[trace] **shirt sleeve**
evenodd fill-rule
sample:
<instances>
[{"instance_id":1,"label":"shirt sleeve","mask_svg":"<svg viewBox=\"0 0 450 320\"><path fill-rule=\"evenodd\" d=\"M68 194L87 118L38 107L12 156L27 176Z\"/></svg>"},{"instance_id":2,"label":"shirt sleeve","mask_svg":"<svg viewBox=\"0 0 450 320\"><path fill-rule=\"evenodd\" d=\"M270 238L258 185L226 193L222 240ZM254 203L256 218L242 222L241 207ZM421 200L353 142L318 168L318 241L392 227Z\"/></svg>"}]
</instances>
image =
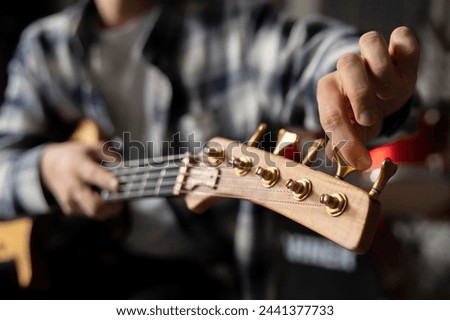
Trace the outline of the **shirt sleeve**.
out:
<instances>
[{"instance_id":1,"label":"shirt sleeve","mask_svg":"<svg viewBox=\"0 0 450 320\"><path fill-rule=\"evenodd\" d=\"M257 75L258 83L258 88L265 97L261 100L266 102L265 108L268 118L279 119L282 126L300 126L315 133L321 131L318 113L318 108L316 95L318 79L335 70L338 58L345 53L352 52L359 53L358 40L360 34L357 29L327 17L316 15L297 20L290 19L280 11L274 9L270 6L263 6L254 12L252 18L252 27L255 31L252 45L249 52L249 61Z\"/></svg>"},{"instance_id":2,"label":"shirt sleeve","mask_svg":"<svg viewBox=\"0 0 450 320\"><path fill-rule=\"evenodd\" d=\"M36 73L40 65L39 58L39 51L28 37L22 37L15 55L9 65L8 70L8 83L5 93L3 104L0 109L0 218L11 218L21 213L36 214L44 213L49 211L49 206L46 200L41 183L39 166L43 149L48 140L48 121L42 92L37 89Z\"/></svg>"}]
</instances>

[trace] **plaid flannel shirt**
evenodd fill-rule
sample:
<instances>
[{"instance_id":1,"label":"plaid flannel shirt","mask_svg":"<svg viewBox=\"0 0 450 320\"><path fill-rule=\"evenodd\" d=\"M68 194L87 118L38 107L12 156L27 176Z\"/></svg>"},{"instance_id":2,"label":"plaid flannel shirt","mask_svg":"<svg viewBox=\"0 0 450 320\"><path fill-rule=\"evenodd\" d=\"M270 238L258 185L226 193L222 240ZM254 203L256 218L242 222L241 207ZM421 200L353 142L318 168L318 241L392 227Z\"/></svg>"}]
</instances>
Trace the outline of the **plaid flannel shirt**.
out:
<instances>
[{"instance_id":1,"label":"plaid flannel shirt","mask_svg":"<svg viewBox=\"0 0 450 320\"><path fill-rule=\"evenodd\" d=\"M262 119L285 126L296 126L320 132L316 98L316 85L320 77L333 70L338 57L344 53L358 51L358 34L356 30L341 23L318 16L298 21L293 21L271 7L254 1L204 1L185 6L161 7L161 13L142 45L142 56L151 67L159 68L161 76L171 84L167 101L158 102L150 120L150 140L163 139L176 130L183 132L195 132L200 139L216 134L243 140ZM91 28L95 10L92 2L82 2L32 24L23 34L16 53L9 66L9 81L0 115L0 218L10 218L22 213L39 214L50 210L40 181L39 163L43 148L48 143L65 140L77 122L86 117L95 121L105 136L111 137L116 134L103 99L86 69L90 49L97 39Z\"/></svg>"}]
</instances>

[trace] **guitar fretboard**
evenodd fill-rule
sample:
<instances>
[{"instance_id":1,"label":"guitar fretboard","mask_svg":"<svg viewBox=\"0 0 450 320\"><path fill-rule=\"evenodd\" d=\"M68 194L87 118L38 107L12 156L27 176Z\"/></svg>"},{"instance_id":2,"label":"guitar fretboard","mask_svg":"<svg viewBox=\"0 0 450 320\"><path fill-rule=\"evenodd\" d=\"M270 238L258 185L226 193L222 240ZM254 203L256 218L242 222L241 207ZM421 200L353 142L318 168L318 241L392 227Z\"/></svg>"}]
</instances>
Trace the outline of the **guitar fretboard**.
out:
<instances>
[{"instance_id":1,"label":"guitar fretboard","mask_svg":"<svg viewBox=\"0 0 450 320\"><path fill-rule=\"evenodd\" d=\"M135 160L111 164L104 167L118 178L119 182L119 188L117 192L110 192L102 190L101 195L102 199L107 202L136 199L146 197L161 197L173 195L173 190L179 175L180 167L184 166L183 160L185 155L175 155L166 157Z\"/></svg>"}]
</instances>

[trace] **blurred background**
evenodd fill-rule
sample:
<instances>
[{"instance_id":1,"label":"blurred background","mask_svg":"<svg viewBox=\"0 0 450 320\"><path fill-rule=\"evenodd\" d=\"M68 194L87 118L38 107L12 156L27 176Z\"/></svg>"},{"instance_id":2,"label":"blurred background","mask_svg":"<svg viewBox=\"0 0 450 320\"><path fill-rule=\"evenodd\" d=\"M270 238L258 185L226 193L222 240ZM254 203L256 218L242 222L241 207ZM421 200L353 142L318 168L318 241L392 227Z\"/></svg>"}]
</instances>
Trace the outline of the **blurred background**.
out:
<instances>
[{"instance_id":1,"label":"blurred background","mask_svg":"<svg viewBox=\"0 0 450 320\"><path fill-rule=\"evenodd\" d=\"M400 170L385 190L382 196L385 229L377 239L378 253L385 256L380 268L387 286L402 288L403 294L398 296L414 299L450 299L450 132L449 128L450 111L450 1L442 0L275 0L285 9L286 13L296 18L319 13L337 18L360 28L364 31L373 30L380 31L387 39L390 33L396 26L407 25L415 31L421 44L421 63L417 89L424 107L419 132L413 136L400 138L396 143L389 142L387 147L374 150L374 156L387 155L395 158L400 164ZM20 34L24 27L34 20L62 9L73 1L69 0L0 0L0 90L2 94L7 80L6 73L7 64L13 53ZM387 248L383 244L383 239L395 240L396 246Z\"/></svg>"}]
</instances>

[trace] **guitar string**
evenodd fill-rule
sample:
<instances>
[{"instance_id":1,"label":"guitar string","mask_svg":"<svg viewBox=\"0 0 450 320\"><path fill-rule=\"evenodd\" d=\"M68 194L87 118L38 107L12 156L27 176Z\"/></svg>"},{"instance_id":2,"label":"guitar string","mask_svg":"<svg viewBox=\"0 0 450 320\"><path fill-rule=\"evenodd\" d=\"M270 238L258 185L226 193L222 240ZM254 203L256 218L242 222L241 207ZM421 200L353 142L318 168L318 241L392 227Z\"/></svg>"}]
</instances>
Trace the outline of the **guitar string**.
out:
<instances>
[{"instance_id":1,"label":"guitar string","mask_svg":"<svg viewBox=\"0 0 450 320\"><path fill-rule=\"evenodd\" d=\"M128 176L132 176L136 174L143 174L155 172L159 172L164 169L167 170L178 170L186 166L186 164L180 165L184 163L170 163L168 161L164 162L157 162L153 163L161 166L152 166L152 164L149 164L141 166L128 167L128 164L124 163L124 165L118 166L104 166L104 168L112 173L118 177ZM234 170L234 167L201 167L193 166L191 163L187 164L187 168L191 168L208 169L206 168L223 170L225 169L230 170ZM257 179L259 177L254 177Z\"/></svg>"},{"instance_id":2,"label":"guitar string","mask_svg":"<svg viewBox=\"0 0 450 320\"><path fill-rule=\"evenodd\" d=\"M176 178L180 176L187 177L197 177L199 178L210 175L207 173L181 173L179 165L175 165L164 166L164 163L159 162L163 167L142 166L131 168L114 168L115 173L125 184L126 189L113 193L108 193L109 200L116 200L136 198L148 196L156 196L173 195L173 188L178 183L177 179L163 182L166 178ZM181 183L180 194L186 194L190 193L223 197L252 200L248 197L227 194L218 192L209 192L183 189L184 181ZM290 194L291 192L287 189L252 188L235 185L232 189L257 191L261 193L268 192L272 193L275 192ZM247 180L259 180L258 176L247 176L241 177L218 174L215 177L222 179L229 179L244 178ZM284 200L276 200L264 198L265 199L253 199L263 202L274 202L278 201L287 202ZM167 175L166 171L172 171L176 170L177 174ZM304 202L290 201L293 204L305 204ZM235 169L230 167L221 167L220 170L229 169ZM219 183L215 183L211 188L219 187ZM155 187L161 188L158 193L154 191ZM188 164L188 168L199 168ZM160 176L163 169L165 175ZM156 176L151 174L156 172L158 173ZM165 189L161 187L170 187L170 189ZM137 188L132 186L137 183ZM152 180L156 180L156 183L152 183ZM123 178L128 176L128 180ZM118 171L122 169L122 172Z\"/></svg>"},{"instance_id":3,"label":"guitar string","mask_svg":"<svg viewBox=\"0 0 450 320\"><path fill-rule=\"evenodd\" d=\"M121 184L119 190L115 193L127 192L136 188L145 184L145 189L153 187L157 185L155 182L159 180L162 176L155 176L151 178L143 178L146 176L142 176L138 179L125 181L125 184ZM171 178L173 179L162 183L166 183L166 186L170 186L174 187L178 182L175 178L180 176L185 177L191 177L200 179L205 176L205 174L197 173L192 174L190 173L179 173L175 175L166 175L162 177L164 179ZM252 190L271 191L283 192L279 189L257 188L242 187L238 185L233 185L233 189ZM213 177L219 179L234 179L238 178L247 180L251 180L255 181L260 179L257 177L241 177L225 176L219 174ZM216 182L212 185L210 187L214 188L219 186L221 182Z\"/></svg>"},{"instance_id":4,"label":"guitar string","mask_svg":"<svg viewBox=\"0 0 450 320\"><path fill-rule=\"evenodd\" d=\"M175 178L181 176L185 177L189 177L189 176L201 178L207 176L211 176L206 172L204 173L196 172L194 176L190 173L180 173L179 170L180 169L177 165L176 167L164 168L166 167L160 168L150 167L145 170L134 174L128 173L122 175L118 173L119 181L126 184L121 186L126 188L125 191L119 189L119 192L126 192L133 191L137 188L132 188L135 184L139 185L139 190L144 191L149 188L157 185L150 183L154 180L164 179L171 178ZM222 179L237 179L235 178L250 180L259 180L260 178L256 176L231 176L220 174L218 174L214 177ZM165 175L161 178L161 172L163 168L167 171L176 169L176 174ZM274 190L278 192L291 192L287 190L261 188L260 191L274 192ZM234 188L244 190L256 190L255 188L241 187L236 185L232 187ZM169 186L173 185L174 187L177 182L176 179L169 184ZM222 170L226 169L231 170L235 168L223 167L222 166ZM210 187L216 187L219 185L217 183ZM151 175L152 172L157 172L157 175ZM142 190L142 185L148 186ZM188 166L192 168L198 168L193 166Z\"/></svg>"},{"instance_id":5,"label":"guitar string","mask_svg":"<svg viewBox=\"0 0 450 320\"><path fill-rule=\"evenodd\" d=\"M151 176L143 174L141 175L131 175L126 178L120 177L119 182L126 184L141 183L144 181L156 180L160 178L160 174ZM182 173L178 172L175 174L165 174L163 178L175 178L179 176L188 177L205 178L211 178L211 174L206 173ZM223 179L241 179L245 177L241 176L233 176L218 174L212 176ZM261 179L257 176L249 176L244 178L247 180L252 180L256 181Z\"/></svg>"},{"instance_id":6,"label":"guitar string","mask_svg":"<svg viewBox=\"0 0 450 320\"><path fill-rule=\"evenodd\" d=\"M118 191L113 193L126 193L139 190L140 191L146 191L155 187L158 185L156 177L153 179L145 182L145 184L136 182L137 183L133 183L123 186L127 189L122 189L122 185ZM272 188L260 187L249 187L234 185L231 188L245 191L248 190L260 192L267 192L274 193L272 192L283 193L292 193L287 189ZM168 180L170 181L165 181L159 184L160 186L164 186L175 187L178 181L174 180ZM206 185L207 187L214 188L220 186L220 182L217 182L213 185ZM179 174L185 176L194 176L196 175L183 174ZM175 176L172 176L172 178L178 177L179 175ZM185 184L184 180L181 184ZM231 176L226 178L232 178ZM141 186L144 185L144 187Z\"/></svg>"},{"instance_id":7,"label":"guitar string","mask_svg":"<svg viewBox=\"0 0 450 320\"><path fill-rule=\"evenodd\" d=\"M264 197L264 198L244 196L240 195L231 195L223 192L211 191L188 190L181 187L179 193L180 194L192 194L217 197L234 198L238 199L258 201L261 203L283 203L302 206L313 207L323 207L323 205L318 203L305 202L301 202L294 200L272 199ZM127 192L110 193L105 200L110 201L128 200L145 197L158 196L173 196L173 188L177 181L171 181L160 185L160 187L171 187L169 188L161 188L158 193L154 189L155 184L150 188L146 188L138 190L127 190ZM270 192L271 193L276 192L290 194L289 190L280 189L254 188L243 187L237 186L233 186L233 189L257 191L257 192L262 193ZM219 185L216 183L213 188ZM181 183L184 184L185 180Z\"/></svg>"},{"instance_id":8,"label":"guitar string","mask_svg":"<svg viewBox=\"0 0 450 320\"><path fill-rule=\"evenodd\" d=\"M118 178L119 178L119 182L125 182L142 181L143 176L149 175L147 176L150 178L152 177L152 173L156 173L156 176L159 177L162 170L170 171L174 171L178 172L182 167L176 166L171 167L151 167L149 168L145 167L141 167L142 170L134 172L128 171L126 173L116 172L112 173ZM218 173L218 177L227 178L231 178L233 179L238 177L236 176L224 176ZM204 174L200 173L196 173L198 177L202 176L208 176L210 175L206 170ZM222 170L226 169L227 170L232 170L235 168L224 167L219 168ZM190 166L188 168L198 168L200 167ZM258 181L259 177L252 177L254 179ZM185 176L189 176L189 174L184 173Z\"/></svg>"},{"instance_id":9,"label":"guitar string","mask_svg":"<svg viewBox=\"0 0 450 320\"><path fill-rule=\"evenodd\" d=\"M174 188L178 182L180 186L179 194L191 194L205 196L231 198L239 199L262 203L281 203L295 205L301 207L308 207L323 208L324 204L317 202L277 199L265 197L260 193L275 192L288 194L292 193L288 189L270 188L261 187L259 188L234 185L233 189L258 192L259 196L246 196L235 194L233 195L212 190L220 185L219 180L213 185L208 187L212 188L211 191L207 191L195 189L189 190L184 188L186 180L179 182L177 177L196 177L199 179L206 176L212 176L207 172L203 173L199 172L192 173L188 172L180 172L182 161L185 157L175 158L181 161L179 164L174 163L170 164L167 159L163 161L151 163L158 166L147 165L134 167L123 167L107 168L118 177L120 182L124 183L129 187L125 190L120 190L115 193L108 193L109 201L128 200L135 198L158 196L173 196ZM259 176L230 176L219 173L212 178L222 179L234 179L259 180ZM200 168L188 163L186 168ZM229 167L219 167L220 170L229 169L233 170L235 168ZM137 189L132 186L137 183ZM174 180L163 181L171 178Z\"/></svg>"},{"instance_id":10,"label":"guitar string","mask_svg":"<svg viewBox=\"0 0 450 320\"><path fill-rule=\"evenodd\" d=\"M181 187L179 193L180 194L190 194L206 196L232 198L246 200L263 203L282 203L301 206L304 207L314 207L321 208L325 205L319 203L311 202L302 202L294 200L285 200L255 197L238 195L233 195L221 192L213 191L200 191L196 189L192 190L188 190ZM171 187L169 188L160 188L159 192L155 192L154 188L147 188L138 191L134 190L129 190L126 192L110 193L105 201L111 201L128 200L145 197L158 196L173 196L173 188L177 181L171 181L164 183L164 187ZM252 188L236 186L233 186L233 189L248 190L262 192L277 192L289 194L289 190L278 189L270 188L272 189L262 188ZM219 186L216 183L212 188ZM181 175L189 175L185 173L181 173ZM180 184L184 185L185 181ZM228 177L232 179L236 177Z\"/></svg>"},{"instance_id":11,"label":"guitar string","mask_svg":"<svg viewBox=\"0 0 450 320\"><path fill-rule=\"evenodd\" d=\"M130 179L124 180L120 180L118 181L126 183L120 187L129 187L135 185L141 185L145 182L149 187L153 186L152 181L156 181L160 179L162 175L158 174L151 177L144 174L130 176ZM164 179L171 178L176 178L180 176L185 177L194 177L200 179L206 177L211 177L211 175L206 173L182 173L178 172L177 174L173 174L169 175L165 174L162 178ZM259 177L251 176L229 176L221 174L213 175L213 178L220 178L221 180L226 179L235 179L237 178L241 180L243 179L248 180L252 180L256 181L260 179ZM245 188L237 186L233 186L233 188L237 188L245 190L254 190L254 188ZM211 187L216 187L220 184L216 183ZM175 179L173 182L173 187L177 182ZM268 191L267 188L261 188L261 190Z\"/></svg>"}]
</instances>

